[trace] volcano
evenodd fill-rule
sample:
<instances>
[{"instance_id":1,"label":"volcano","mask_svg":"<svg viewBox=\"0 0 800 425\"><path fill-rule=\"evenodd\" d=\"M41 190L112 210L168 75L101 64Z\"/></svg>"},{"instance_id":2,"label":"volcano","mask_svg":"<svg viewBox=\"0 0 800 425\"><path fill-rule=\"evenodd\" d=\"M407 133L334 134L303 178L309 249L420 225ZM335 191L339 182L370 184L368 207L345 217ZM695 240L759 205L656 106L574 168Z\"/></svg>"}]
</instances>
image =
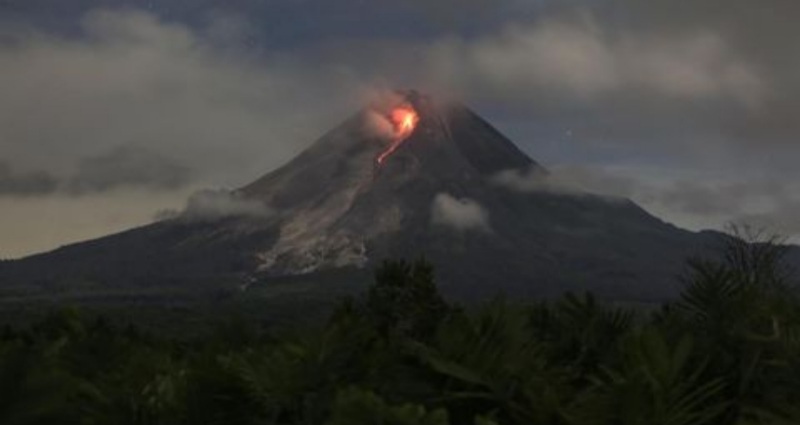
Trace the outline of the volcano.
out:
<instances>
[{"instance_id":1,"label":"volcano","mask_svg":"<svg viewBox=\"0 0 800 425\"><path fill-rule=\"evenodd\" d=\"M478 115L459 103L441 102L414 91L402 91L393 104L367 107L331 130L293 160L230 194L232 201L263 207L264 214L192 215L188 209L183 215L131 230L0 265L0 282L7 292L39 290L44 293L97 294L142 292L159 293L175 290L202 293L298 288L308 291L340 285L364 285L369 279L373 268L385 259L425 257L435 265L440 287L449 297L470 300L501 293L516 297L552 297L567 291L589 290L614 299L651 300L675 296L677 289L676 278L687 257L704 249L715 234L682 230L653 216L631 201L583 193L540 190L521 192L498 183L498 176L508 172L545 180L549 172Z\"/></svg>"}]
</instances>

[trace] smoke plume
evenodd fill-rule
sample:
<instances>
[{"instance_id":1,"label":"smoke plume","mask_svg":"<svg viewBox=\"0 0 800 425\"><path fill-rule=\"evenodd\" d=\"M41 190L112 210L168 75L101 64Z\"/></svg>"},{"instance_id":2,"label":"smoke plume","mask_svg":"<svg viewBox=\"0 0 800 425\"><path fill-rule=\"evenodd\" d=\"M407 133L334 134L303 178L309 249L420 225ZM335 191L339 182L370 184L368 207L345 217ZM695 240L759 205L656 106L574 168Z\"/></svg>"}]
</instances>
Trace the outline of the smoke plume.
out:
<instances>
[{"instance_id":1,"label":"smoke plume","mask_svg":"<svg viewBox=\"0 0 800 425\"><path fill-rule=\"evenodd\" d=\"M431 219L433 224L447 226L460 231L473 230L480 230L487 231L490 229L489 224L489 214L481 205L472 199L464 198L460 199L446 193L440 193L434 199L432 205Z\"/></svg>"}]
</instances>

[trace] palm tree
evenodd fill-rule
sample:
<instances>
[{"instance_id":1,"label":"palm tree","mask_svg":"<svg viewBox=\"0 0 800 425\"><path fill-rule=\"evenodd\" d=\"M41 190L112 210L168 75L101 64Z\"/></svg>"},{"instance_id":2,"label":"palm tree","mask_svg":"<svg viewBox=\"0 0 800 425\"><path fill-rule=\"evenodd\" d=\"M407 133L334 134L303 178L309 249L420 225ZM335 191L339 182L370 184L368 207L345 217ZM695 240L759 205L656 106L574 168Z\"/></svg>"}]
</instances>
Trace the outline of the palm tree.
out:
<instances>
[{"instance_id":1,"label":"palm tree","mask_svg":"<svg viewBox=\"0 0 800 425\"><path fill-rule=\"evenodd\" d=\"M731 234L724 238L720 259L692 260L685 278L686 286L677 307L688 318L687 322L703 344L703 350L710 356L713 373L724 378L728 384L724 392L731 401L727 414L727 423L774 423L779 419L800 421L796 411L785 407L799 401L796 397L772 397L777 393L793 394L798 382L798 355L800 351L800 306L790 271L783 262L786 251L781 239L747 227L732 227Z\"/></svg>"},{"instance_id":2,"label":"palm tree","mask_svg":"<svg viewBox=\"0 0 800 425\"><path fill-rule=\"evenodd\" d=\"M726 383L720 378L708 377L706 373L707 361L697 358L691 337L686 336L671 348L658 328L649 327L629 335L623 343L621 363L615 368L605 367L595 379L594 393L596 397L592 401L596 424L641 425L699 425L716 423L728 405L720 395Z\"/></svg>"},{"instance_id":3,"label":"palm tree","mask_svg":"<svg viewBox=\"0 0 800 425\"><path fill-rule=\"evenodd\" d=\"M526 312L509 306L504 301L496 301L471 316L461 314L453 315L443 323L431 345L414 344L412 348L422 364L441 378L439 402L447 406L457 423L463 423L480 414L494 414L500 423L548 424L553 425L571 423L574 412L575 389L570 386L572 375L570 370L553 365L548 359L544 344L535 339Z\"/></svg>"}]
</instances>

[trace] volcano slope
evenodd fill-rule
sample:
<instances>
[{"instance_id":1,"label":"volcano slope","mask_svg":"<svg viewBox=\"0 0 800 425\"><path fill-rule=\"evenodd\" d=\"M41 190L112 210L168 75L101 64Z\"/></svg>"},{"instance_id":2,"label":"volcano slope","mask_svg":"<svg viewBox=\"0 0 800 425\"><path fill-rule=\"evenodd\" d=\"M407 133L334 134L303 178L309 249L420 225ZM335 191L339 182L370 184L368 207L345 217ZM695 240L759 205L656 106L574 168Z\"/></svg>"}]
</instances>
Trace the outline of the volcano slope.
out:
<instances>
[{"instance_id":1,"label":"volcano slope","mask_svg":"<svg viewBox=\"0 0 800 425\"><path fill-rule=\"evenodd\" d=\"M302 288L304 292L357 287L371 278L371 270L384 259L425 257L434 264L442 292L454 299L471 300L502 293L512 297L551 297L567 291L589 290L604 297L625 300L658 300L677 294L677 278L687 257L705 249L717 237L713 232L688 232L658 219L629 200L608 198L585 193L560 193L549 190L517 191L498 183L498 175L517 172L547 180L547 171L488 123L463 105L439 102L411 90L400 94L399 104L368 107L329 132L287 164L230 194L233 199L263 206L265 214L200 217L189 213L131 230L0 265L0 281L6 294L77 294L88 298L130 294L152 294L156 299L170 293L212 294ZM399 107L412 109L414 118L402 117L403 123L393 122L393 111ZM381 163L376 160L390 148L394 149Z\"/></svg>"}]
</instances>

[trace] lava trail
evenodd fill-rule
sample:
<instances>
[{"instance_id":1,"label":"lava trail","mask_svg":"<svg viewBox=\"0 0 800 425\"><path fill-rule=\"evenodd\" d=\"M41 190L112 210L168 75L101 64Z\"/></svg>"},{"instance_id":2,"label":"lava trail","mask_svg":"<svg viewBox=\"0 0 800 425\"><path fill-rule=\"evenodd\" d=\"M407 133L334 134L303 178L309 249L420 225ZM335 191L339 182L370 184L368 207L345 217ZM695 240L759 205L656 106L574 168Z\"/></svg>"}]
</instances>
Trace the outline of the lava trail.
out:
<instances>
[{"instance_id":1,"label":"lava trail","mask_svg":"<svg viewBox=\"0 0 800 425\"><path fill-rule=\"evenodd\" d=\"M408 105L405 105L394 108L391 112L389 117L394 129L394 133L393 138L390 144L377 158L378 165L382 165L388 157L392 155L412 133L416 127L419 120L419 116L412 106Z\"/></svg>"}]
</instances>

